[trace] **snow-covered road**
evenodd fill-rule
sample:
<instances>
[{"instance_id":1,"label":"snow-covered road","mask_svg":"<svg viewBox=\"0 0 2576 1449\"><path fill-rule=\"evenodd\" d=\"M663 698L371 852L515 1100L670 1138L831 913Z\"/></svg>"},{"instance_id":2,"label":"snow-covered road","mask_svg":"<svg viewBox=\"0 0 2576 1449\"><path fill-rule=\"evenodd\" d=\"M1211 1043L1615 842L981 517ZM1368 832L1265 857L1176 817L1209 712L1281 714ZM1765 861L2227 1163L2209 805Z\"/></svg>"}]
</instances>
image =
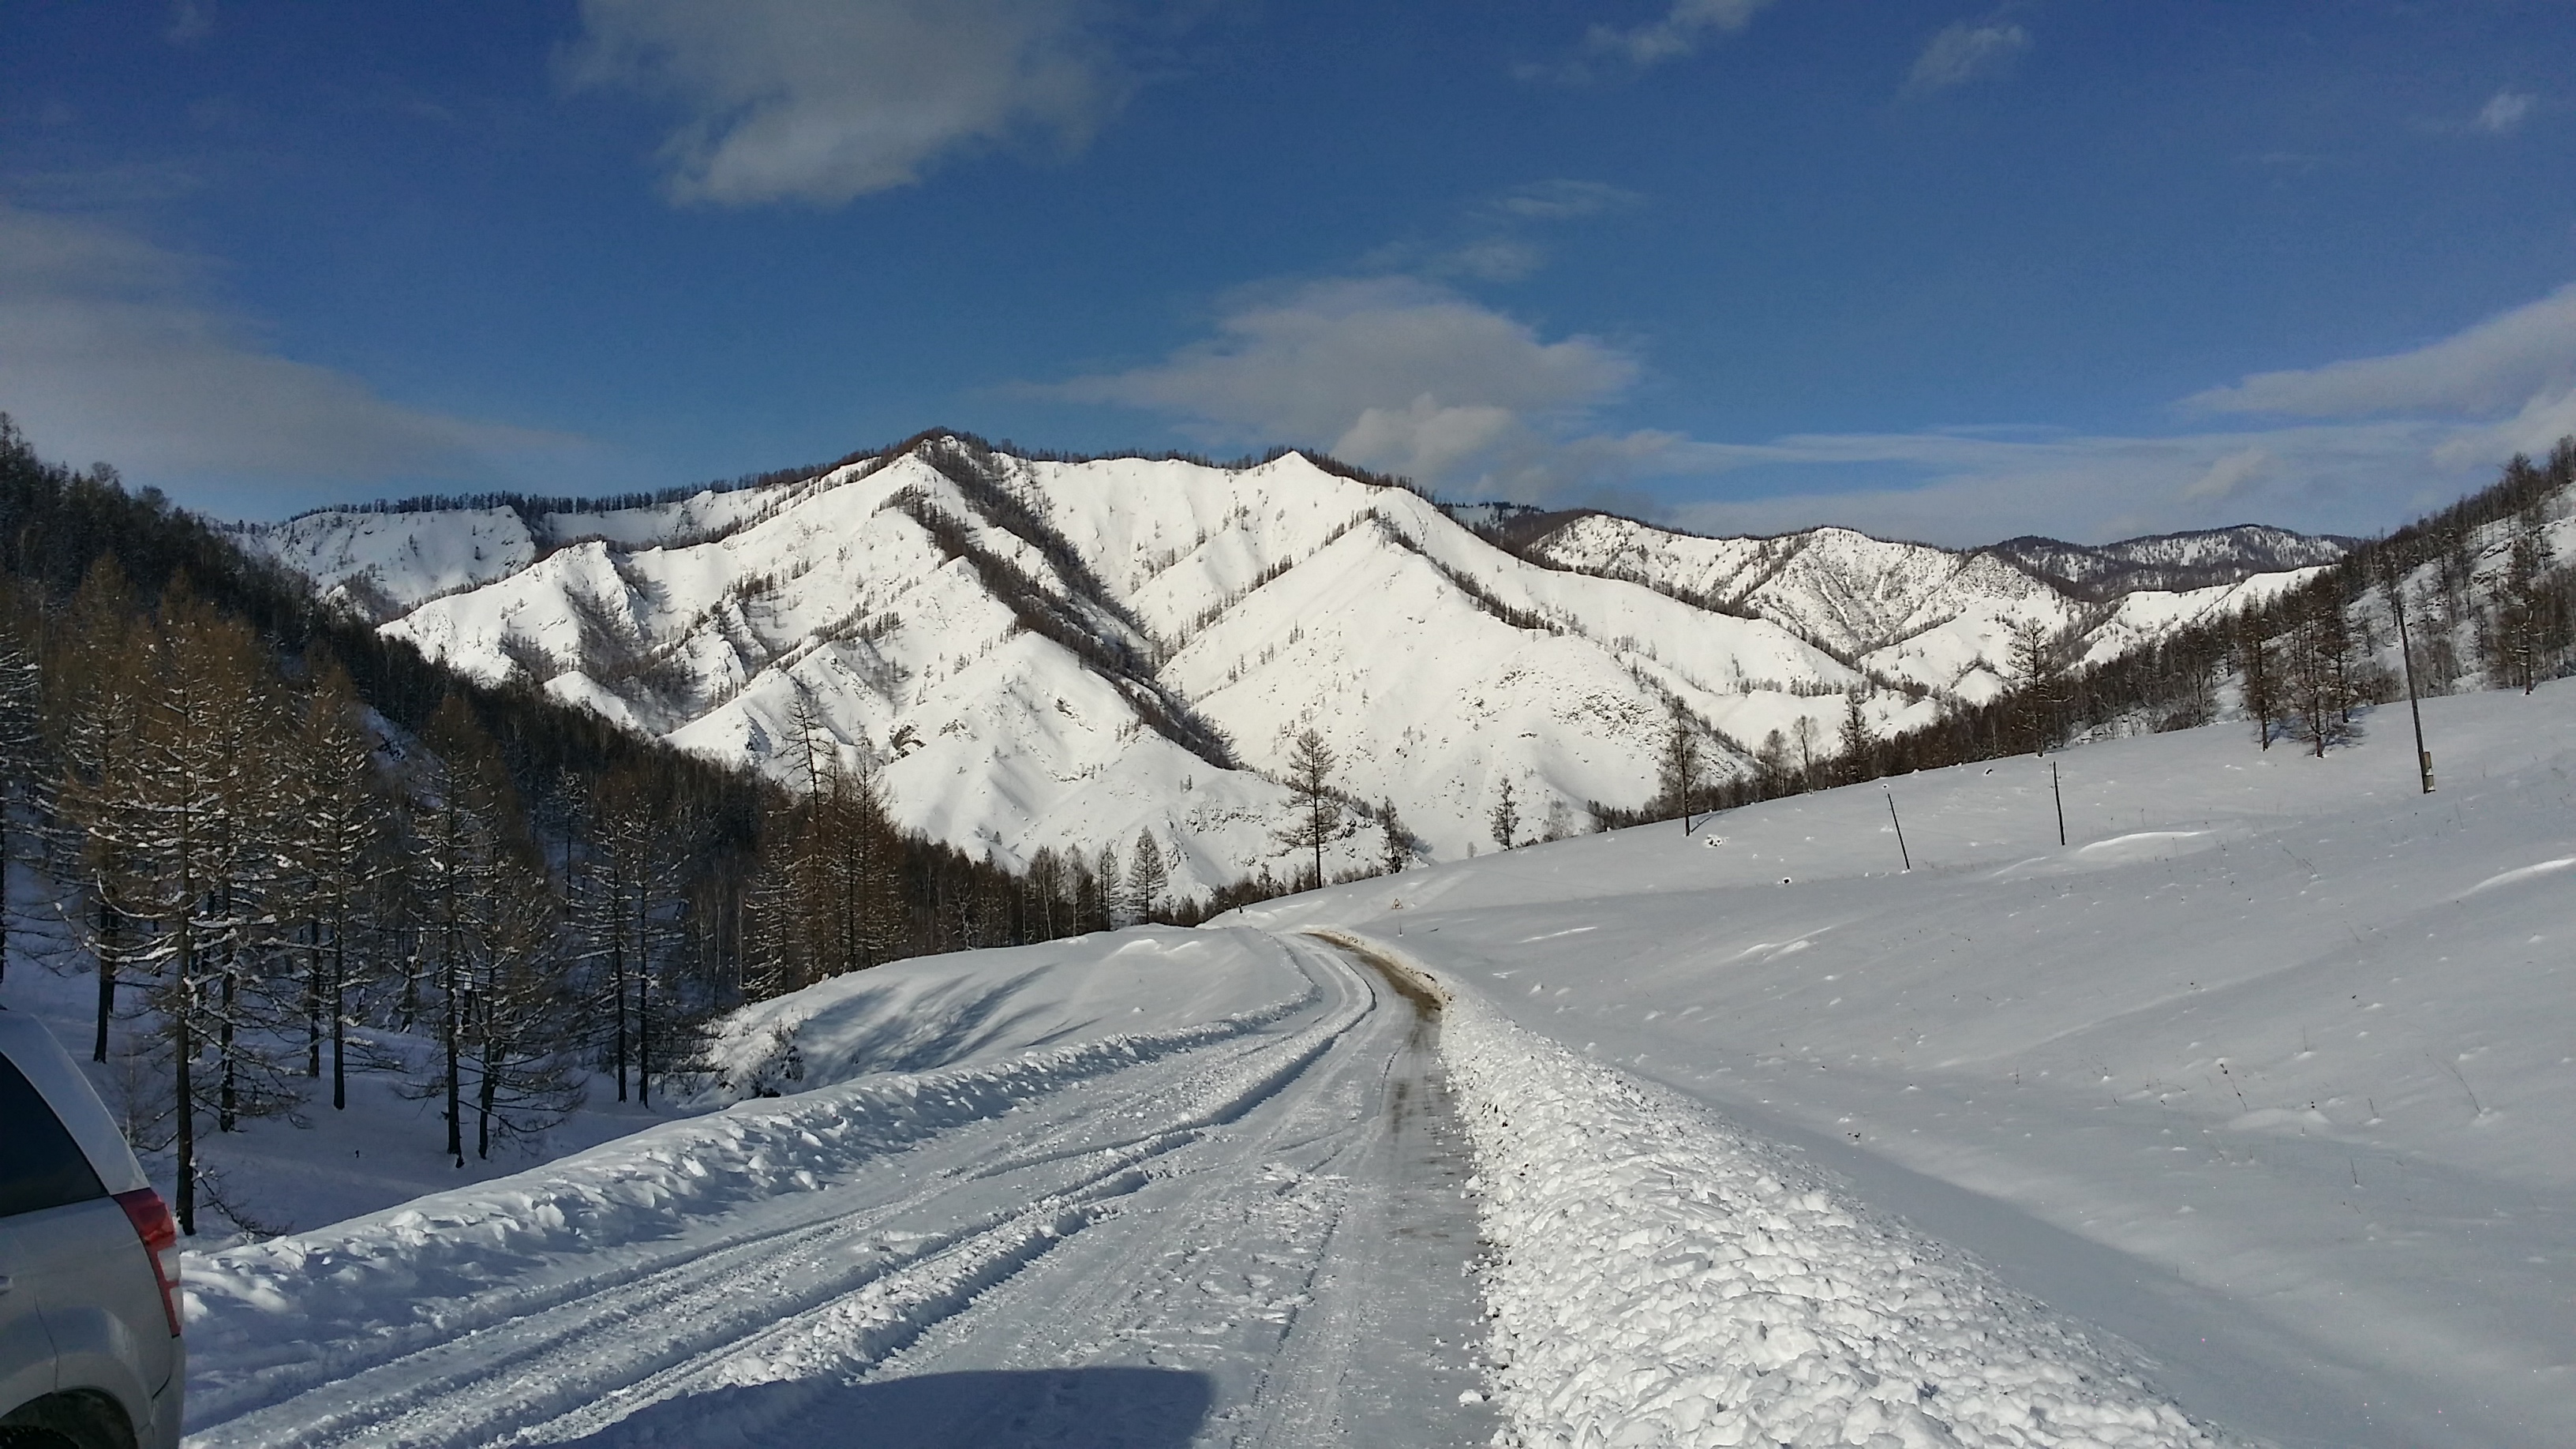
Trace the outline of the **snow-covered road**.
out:
<instances>
[{"instance_id":1,"label":"snow-covered road","mask_svg":"<svg viewBox=\"0 0 2576 1449\"><path fill-rule=\"evenodd\" d=\"M841 1119L900 1116L864 1093L765 1119L736 1113L676 1126L656 1161L679 1172L729 1146L756 1172L803 1153L782 1190L675 1208L665 1190L577 1194L542 1171L463 1193L441 1213L376 1215L342 1241L286 1240L216 1257L207 1276L189 1444L203 1448L524 1444L1468 1444L1491 1436L1486 1412L1461 1396L1478 1385L1482 1315L1469 1269L1476 1239L1464 1144L1447 1112L1429 1023L1382 981L1324 943L1277 940L1314 990L1291 1010L1249 1013L1212 1041L1061 1052L908 1079L907 1103L935 1103L919 1133L842 1131ZM474 1208L507 1195L499 1237L540 1227L533 1240L437 1270L441 1236L482 1239ZM421 1252L385 1248L408 1231Z\"/></svg>"}]
</instances>

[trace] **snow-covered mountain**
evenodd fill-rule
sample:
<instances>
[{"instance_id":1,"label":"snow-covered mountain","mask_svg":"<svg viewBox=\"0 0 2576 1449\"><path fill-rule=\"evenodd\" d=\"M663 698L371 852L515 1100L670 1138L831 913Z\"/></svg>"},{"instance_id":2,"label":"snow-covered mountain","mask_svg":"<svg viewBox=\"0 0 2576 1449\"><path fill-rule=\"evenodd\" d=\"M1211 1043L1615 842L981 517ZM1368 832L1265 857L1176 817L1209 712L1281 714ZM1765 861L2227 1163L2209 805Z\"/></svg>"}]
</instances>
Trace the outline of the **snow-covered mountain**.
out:
<instances>
[{"instance_id":1,"label":"snow-covered mountain","mask_svg":"<svg viewBox=\"0 0 2576 1449\"><path fill-rule=\"evenodd\" d=\"M1042 847L1127 850L1142 830L1164 843L1178 891L1197 891L1276 861L1285 790L1273 779L1293 733L1315 727L1339 756L1337 784L1359 803L1392 801L1425 853L1451 859L1491 842L1489 815L1508 781L1527 837L1584 829L1588 801L1630 806L1649 798L1671 700L1705 729L1719 771L1744 769L1767 734L1809 721L1818 756L1829 753L1852 692L1877 730L1899 730L2000 690L2004 632L2025 619L2065 632L2072 655L2107 658L2182 622L2294 584L2300 571L2265 572L2187 591L2099 592L2048 581L1996 550L1956 552L1829 529L1771 539L1701 539L1606 515L1452 508L1292 452L1252 467L1129 458L1070 462L1019 458L940 433L811 476L608 510L516 500L478 507L326 511L238 535L382 629L487 682L521 677L633 728L790 778L810 723L849 757L874 764L903 824L1015 866ZM1342 865L1382 856L1385 836L1354 818Z\"/></svg>"},{"instance_id":2,"label":"snow-covered mountain","mask_svg":"<svg viewBox=\"0 0 2576 1449\"><path fill-rule=\"evenodd\" d=\"M1985 552L2008 558L2052 582L2093 598L2145 589L2184 590L2231 582L2253 575L2331 564L2348 552L2356 540L2304 535L2264 525L2241 526L2138 538L2095 547L2035 536L2018 537L1989 547Z\"/></svg>"}]
</instances>

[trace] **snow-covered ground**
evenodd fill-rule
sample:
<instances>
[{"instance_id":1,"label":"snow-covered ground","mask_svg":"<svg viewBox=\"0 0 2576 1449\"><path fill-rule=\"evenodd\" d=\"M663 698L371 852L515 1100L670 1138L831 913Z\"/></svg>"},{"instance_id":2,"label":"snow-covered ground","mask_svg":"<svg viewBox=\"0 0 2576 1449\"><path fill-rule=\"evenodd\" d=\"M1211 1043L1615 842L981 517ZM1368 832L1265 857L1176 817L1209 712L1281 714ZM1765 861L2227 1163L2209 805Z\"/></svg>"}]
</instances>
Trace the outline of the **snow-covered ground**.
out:
<instances>
[{"instance_id":1,"label":"snow-covered ground","mask_svg":"<svg viewBox=\"0 0 2576 1449\"><path fill-rule=\"evenodd\" d=\"M752 1040L792 1040L812 1080L838 1061L847 1079L665 1125L515 1176L430 1196L327 1228L189 1259L191 1445L726 1444L764 1442L949 1444L1472 1443L1485 1439L1464 1153L1421 1110L1438 1077L1414 1014L1353 962L1320 944L1240 930L1096 937L1050 959L1032 950L947 959L947 983L856 978L825 988L809 1013L767 1012ZM1150 1000L1194 1021L1147 1032L1096 1029L1153 1014ZM870 1071L875 1037L936 1068ZM910 1036L936 1001L973 1029ZM1001 998L990 1010L956 1009L968 981Z\"/></svg>"},{"instance_id":2,"label":"snow-covered ground","mask_svg":"<svg viewBox=\"0 0 2576 1449\"><path fill-rule=\"evenodd\" d=\"M1688 839L1678 824L1538 847L1281 902L1247 915L1271 929L1328 922L1400 954L1484 1011L1573 1052L1531 1044L1520 1076L1469 1062L1457 1074L1495 1110L1593 1070L1602 1125L1585 1144L1536 1126L1538 1104L1478 1145L1538 1153L1548 1172L1616 1171L1632 1201L1547 1225L1540 1245L1630 1223L1639 1256L1576 1320L1602 1324L1696 1295L1718 1319L1771 1253L1835 1264L1832 1294L1861 1294L1872 1275L1742 1180L1769 1171L1795 1207L1798 1160L1839 1177L1820 1213L1869 1215L1862 1260L1909 1241L1883 1214L1987 1261L1999 1283L2143 1349L2153 1381L2194 1417L2290 1445L2546 1446L2576 1442L2576 1049L2567 1027L2576 958L2576 681L2529 695L2489 693L2426 702L2441 791L2417 793L2403 705L2374 714L2366 743L2319 760L2228 726L2085 747L2059 755L2070 845L2059 847L2048 761L2021 757L1774 802L1716 818ZM1699 1338L1607 1336L1587 1352L1667 1355L1605 1390L1569 1366L1506 1382L1521 1423L1560 1426L1574 1395L1606 1393L1594 1422L1663 1424L1633 1443L1729 1442L1684 1434ZM1487 1232L1509 1247L1531 1232L1527 1194L1487 1193ZM1915 868L1902 874L1892 797ZM1557 1302L1582 1263L1555 1263Z\"/></svg>"},{"instance_id":3,"label":"snow-covered ground","mask_svg":"<svg viewBox=\"0 0 2576 1449\"><path fill-rule=\"evenodd\" d=\"M2548 1446L2576 1440L2576 1121L2576 683L2426 702L2442 791L2417 794L2403 707L2376 712L2362 744L2318 760L2225 726L1899 778L1677 824L1565 841L1268 903L1201 931L1146 930L880 967L741 1014L719 1044L720 1079L647 1130L411 1202L398 1174L364 1216L190 1257L193 1444L902 1443L1621 1444ZM1377 975L1304 931L1326 930L1448 995L1438 1036ZM13 975L7 987L77 1029L76 983ZM298 1129L269 1123L242 1138L294 1171ZM2059 845L2050 766L2061 776L2069 844Z\"/></svg>"}]
</instances>

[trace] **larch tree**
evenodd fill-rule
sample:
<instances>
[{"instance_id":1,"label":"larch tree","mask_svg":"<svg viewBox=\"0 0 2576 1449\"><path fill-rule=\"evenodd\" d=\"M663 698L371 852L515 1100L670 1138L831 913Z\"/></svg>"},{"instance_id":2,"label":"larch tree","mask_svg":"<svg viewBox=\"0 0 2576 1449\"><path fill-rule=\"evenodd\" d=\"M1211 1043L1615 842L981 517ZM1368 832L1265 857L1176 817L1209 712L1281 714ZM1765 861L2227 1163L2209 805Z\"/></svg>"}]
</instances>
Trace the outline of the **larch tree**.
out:
<instances>
[{"instance_id":1,"label":"larch tree","mask_svg":"<svg viewBox=\"0 0 2576 1449\"><path fill-rule=\"evenodd\" d=\"M298 1101L276 1043L286 1017L273 996L281 844L273 829L286 812L276 741L285 733L266 656L248 629L197 600L182 577L165 594L157 625L132 639L124 661L137 672L131 733L65 784L64 809L84 834L84 861L100 905L87 945L105 971L121 971L146 981L159 1054L169 1064L178 1215L184 1232L195 1232L201 1117L210 1115L218 1132L235 1130L243 1118L291 1111Z\"/></svg>"},{"instance_id":2,"label":"larch tree","mask_svg":"<svg viewBox=\"0 0 2576 1449\"><path fill-rule=\"evenodd\" d=\"M1865 696L1861 688L1856 685L1845 693L1845 707L1838 740L1842 761L1842 772L1847 782L1856 782L1863 778L1869 764L1868 756L1874 737L1864 706Z\"/></svg>"},{"instance_id":3,"label":"larch tree","mask_svg":"<svg viewBox=\"0 0 2576 1449\"><path fill-rule=\"evenodd\" d=\"M42 615L39 597L15 581L0 578L0 979L5 981L15 913L7 889L10 867L27 853L14 822L21 809L39 825L51 814L53 762L43 731Z\"/></svg>"},{"instance_id":4,"label":"larch tree","mask_svg":"<svg viewBox=\"0 0 2576 1449\"><path fill-rule=\"evenodd\" d=\"M64 772L56 786L70 834L67 851L81 862L77 910L94 964L97 985L93 1061L108 1062L110 1024L115 1015L129 923L115 902L114 887L126 870L115 836L98 830L99 819L68 807L78 801L100 802L98 792L111 777L130 777L140 726L150 644L127 580L111 556L102 556L87 572L46 645L44 719L48 741Z\"/></svg>"},{"instance_id":5,"label":"larch tree","mask_svg":"<svg viewBox=\"0 0 2576 1449\"><path fill-rule=\"evenodd\" d=\"M496 744L462 696L450 692L433 713L424 734L433 774L419 786L426 798L414 814L409 873L427 985L435 994L438 1053L429 1079L412 1083L412 1093L440 1098L446 1125L446 1150L459 1168L464 1165L463 1119L476 988L499 946L497 923L504 893L523 886L520 869L532 855L519 803Z\"/></svg>"},{"instance_id":6,"label":"larch tree","mask_svg":"<svg viewBox=\"0 0 2576 1449\"><path fill-rule=\"evenodd\" d=\"M1681 817L1688 834L1696 800L1700 793L1705 766L1701 732L1687 707L1678 697L1667 700L1667 727L1657 759L1658 800Z\"/></svg>"},{"instance_id":7,"label":"larch tree","mask_svg":"<svg viewBox=\"0 0 2576 1449\"><path fill-rule=\"evenodd\" d=\"M287 834L291 914L301 923L308 1077L320 1077L327 1038L333 1108L345 1110L351 993L369 973L372 939L367 923L393 868L389 855L391 814L374 766L372 744L361 723L355 687L339 662L318 652L308 659L309 691L289 743L294 803Z\"/></svg>"},{"instance_id":8,"label":"larch tree","mask_svg":"<svg viewBox=\"0 0 2576 1449\"><path fill-rule=\"evenodd\" d=\"M1382 835L1382 865L1384 874L1392 875L1404 872L1413 861L1415 847L1414 837L1401 819L1392 796L1383 799L1378 812L1378 822Z\"/></svg>"},{"instance_id":9,"label":"larch tree","mask_svg":"<svg viewBox=\"0 0 2576 1449\"><path fill-rule=\"evenodd\" d=\"M1317 729L1308 726L1291 739L1285 780L1291 796L1289 821L1273 835L1284 846L1310 855L1313 882L1318 887L1326 882L1322 857L1326 845L1338 835L1344 817L1340 801L1333 791L1332 778L1338 760Z\"/></svg>"},{"instance_id":10,"label":"larch tree","mask_svg":"<svg viewBox=\"0 0 2576 1449\"><path fill-rule=\"evenodd\" d=\"M2234 650L2241 677L2243 709L2255 728L2259 747L2267 750L2275 737L2276 717L2280 704L2273 647L2266 634L2264 616L2258 607L2250 606L2239 615L2234 628Z\"/></svg>"},{"instance_id":11,"label":"larch tree","mask_svg":"<svg viewBox=\"0 0 2576 1449\"><path fill-rule=\"evenodd\" d=\"M1134 920L1141 921L1154 919L1161 911L1169 880L1168 870L1161 851L1149 828L1140 830L1131 854L1127 877L1128 910Z\"/></svg>"}]
</instances>

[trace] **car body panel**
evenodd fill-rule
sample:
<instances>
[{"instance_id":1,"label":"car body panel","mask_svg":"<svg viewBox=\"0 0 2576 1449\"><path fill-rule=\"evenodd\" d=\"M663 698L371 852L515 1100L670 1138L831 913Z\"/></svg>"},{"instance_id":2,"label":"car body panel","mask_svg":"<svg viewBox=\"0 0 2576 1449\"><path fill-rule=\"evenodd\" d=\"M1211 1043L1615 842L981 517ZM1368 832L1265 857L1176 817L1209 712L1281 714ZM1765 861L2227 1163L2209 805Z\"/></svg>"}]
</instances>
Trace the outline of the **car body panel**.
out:
<instances>
[{"instance_id":1,"label":"car body panel","mask_svg":"<svg viewBox=\"0 0 2576 1449\"><path fill-rule=\"evenodd\" d=\"M36 1019L0 1009L0 1050L47 1100L80 1147L109 1195L147 1187L149 1182L117 1122L52 1032Z\"/></svg>"},{"instance_id":2,"label":"car body panel","mask_svg":"<svg viewBox=\"0 0 2576 1449\"><path fill-rule=\"evenodd\" d=\"M0 1054L57 1117L106 1190L96 1196L0 1215L0 1269L9 1283L0 1296L0 1415L16 1414L48 1395L92 1394L114 1402L143 1446L173 1446L179 1443L185 1342L171 1332L152 1256L114 1193L149 1187L112 1116L50 1032L34 1020L0 1010ZM59 1183L59 1173L27 1181Z\"/></svg>"}]
</instances>

